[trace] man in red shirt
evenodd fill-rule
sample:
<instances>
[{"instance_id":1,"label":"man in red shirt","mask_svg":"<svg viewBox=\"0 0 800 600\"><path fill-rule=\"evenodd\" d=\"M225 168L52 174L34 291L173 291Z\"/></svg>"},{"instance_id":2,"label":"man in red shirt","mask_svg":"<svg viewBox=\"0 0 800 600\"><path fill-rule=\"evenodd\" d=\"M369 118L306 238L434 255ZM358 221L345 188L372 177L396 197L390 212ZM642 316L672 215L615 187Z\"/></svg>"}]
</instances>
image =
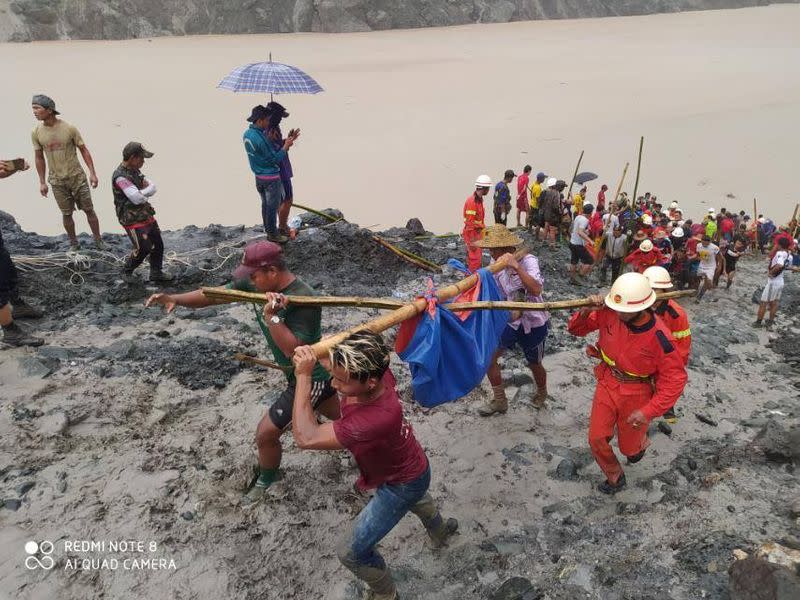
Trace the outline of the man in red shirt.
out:
<instances>
[{"instance_id":1,"label":"man in red shirt","mask_svg":"<svg viewBox=\"0 0 800 600\"><path fill-rule=\"evenodd\" d=\"M485 211L483 200L488 193L492 184L491 179L488 175L480 175L475 183L476 188L474 193L467 198L463 210L464 226L462 233L467 253L467 267L474 272L482 267L482 249L473 244L477 241L482 239L485 227Z\"/></svg>"},{"instance_id":2,"label":"man in red shirt","mask_svg":"<svg viewBox=\"0 0 800 600\"><path fill-rule=\"evenodd\" d=\"M602 213L605 208L606 198L605 193L608 189L608 186L605 184L603 184L600 189L597 196L597 202L596 209L598 213Z\"/></svg>"},{"instance_id":3,"label":"man in red shirt","mask_svg":"<svg viewBox=\"0 0 800 600\"><path fill-rule=\"evenodd\" d=\"M523 173L518 177L517 188L518 193L516 201L516 209L517 227L522 227L527 221L529 206L528 193L529 189L528 185L529 183L530 173L532 169L531 165L526 165L523 170ZM525 213L526 217L523 221L521 217L522 213Z\"/></svg>"},{"instance_id":4,"label":"man in red shirt","mask_svg":"<svg viewBox=\"0 0 800 600\"><path fill-rule=\"evenodd\" d=\"M292 431L296 444L303 449L328 450L348 449L352 454L361 473L357 486L362 490L375 489L374 495L337 546L337 554L342 563L369 586L375 600L393 600L398 597L395 584L383 558L375 547L410 510L420 519L435 547L443 545L459 526L454 518L443 519L428 492L431 474L426 454L416 439L411 425L405 420L392 373L389 369L390 351L381 335L367 330L354 334L331 349L324 364L332 374L334 387L339 395L341 418L319 425L311 403L312 373L317 360L312 347L306 346L296 348L293 359L297 384L292 416Z\"/></svg>"},{"instance_id":5,"label":"man in red shirt","mask_svg":"<svg viewBox=\"0 0 800 600\"><path fill-rule=\"evenodd\" d=\"M657 297L645 275L637 273L626 273L617 278L607 296L590 296L596 307L582 309L570 317L567 330L575 336L585 336L594 331L599 331L598 345L587 347L587 355L601 360L594 370L597 381L590 419L589 444L594 457L607 479L597 487L603 493L614 494L626 486L626 478L610 444L616 432L620 451L632 465L642 459L648 445L647 428L649 421L665 413L679 398L688 379L683 360L675 348L671 333L650 309Z\"/></svg>"}]
</instances>

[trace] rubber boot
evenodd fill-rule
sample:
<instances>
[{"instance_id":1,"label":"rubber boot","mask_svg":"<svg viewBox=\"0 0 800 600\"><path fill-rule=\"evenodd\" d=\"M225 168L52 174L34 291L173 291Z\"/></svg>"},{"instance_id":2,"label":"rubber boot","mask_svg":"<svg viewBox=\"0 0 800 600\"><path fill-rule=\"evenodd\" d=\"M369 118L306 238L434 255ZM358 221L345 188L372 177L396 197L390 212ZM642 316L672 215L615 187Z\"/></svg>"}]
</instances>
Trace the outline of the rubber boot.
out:
<instances>
[{"instance_id":1,"label":"rubber boot","mask_svg":"<svg viewBox=\"0 0 800 600\"><path fill-rule=\"evenodd\" d=\"M40 338L30 335L20 328L16 323L12 322L11 324L3 327L4 337L2 338L2 342L9 346L16 347L28 346L37 347L44 344L44 340Z\"/></svg>"},{"instance_id":2,"label":"rubber boot","mask_svg":"<svg viewBox=\"0 0 800 600\"><path fill-rule=\"evenodd\" d=\"M396 587L388 567L380 568L363 565L351 564L344 565L349 569L360 579L368 585L369 589L365 597L375 600L395 600L398 598Z\"/></svg>"},{"instance_id":3,"label":"rubber boot","mask_svg":"<svg viewBox=\"0 0 800 600\"><path fill-rule=\"evenodd\" d=\"M426 493L421 500L411 507L410 511L418 517L425 528L431 541L431 546L435 548L439 548L446 545L447 540L458 530L458 521L453 518L444 519L441 515L437 507L429 493Z\"/></svg>"},{"instance_id":4,"label":"rubber boot","mask_svg":"<svg viewBox=\"0 0 800 600\"><path fill-rule=\"evenodd\" d=\"M25 318L34 319L38 319L43 317L43 312L29 305L23 300L20 298L12 300L12 318L15 319Z\"/></svg>"},{"instance_id":5,"label":"rubber boot","mask_svg":"<svg viewBox=\"0 0 800 600\"><path fill-rule=\"evenodd\" d=\"M500 386L493 386L494 399L478 409L478 412L480 416L488 417L496 413L505 414L508 408L508 403L502 383Z\"/></svg>"}]
</instances>

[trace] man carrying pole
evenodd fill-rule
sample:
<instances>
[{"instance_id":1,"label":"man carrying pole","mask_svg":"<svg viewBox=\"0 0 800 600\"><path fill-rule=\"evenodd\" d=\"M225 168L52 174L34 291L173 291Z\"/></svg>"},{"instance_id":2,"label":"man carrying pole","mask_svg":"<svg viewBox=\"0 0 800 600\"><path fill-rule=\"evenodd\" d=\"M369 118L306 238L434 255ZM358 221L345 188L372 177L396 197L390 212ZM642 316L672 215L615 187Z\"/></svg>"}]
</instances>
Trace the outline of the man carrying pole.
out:
<instances>
[{"instance_id":1,"label":"man carrying pole","mask_svg":"<svg viewBox=\"0 0 800 600\"><path fill-rule=\"evenodd\" d=\"M642 459L649 444L646 427L652 419L664 414L679 398L688 379L683 360L675 347L674 340L667 326L657 318L650 308L657 298L646 276L638 273L625 273L617 279L606 297L591 296L596 308L583 308L569 319L568 331L575 336L585 336L594 331L599 331L598 344L587 348L587 355L601 360L594 370L597 382L592 405L588 437L592 454L607 479L597 487L604 494L614 494L625 487L626 481L623 470L610 444L616 432L620 450L631 465Z\"/></svg>"},{"instance_id":2,"label":"man carrying pole","mask_svg":"<svg viewBox=\"0 0 800 600\"><path fill-rule=\"evenodd\" d=\"M404 418L393 375L389 369L390 350L380 334L362 330L353 334L329 350L327 360L323 359L333 378L332 385L338 393L341 417L330 423L319 424L313 410L313 374L318 357L310 346L296 348L293 358L297 380L292 419L292 431L296 443L301 449L351 451L361 474L356 486L361 490L375 489L374 495L339 542L336 551L342 564L368 585L373 600L394 600L399 597L391 573L376 546L408 512L414 513L422 523L434 547L441 547L458 530L458 523L454 518L443 519L428 491L431 479L430 464L410 425Z\"/></svg>"},{"instance_id":3,"label":"man carrying pole","mask_svg":"<svg viewBox=\"0 0 800 600\"><path fill-rule=\"evenodd\" d=\"M549 314L545 311L526 311L519 315L514 315L503 331L498 348L487 371L487 376L492 386L493 396L492 400L477 410L481 416L489 416L496 413L506 413L508 406L498 361L505 351L519 344L531 370L537 389L532 399L533 406L538 409L543 408L547 395L547 374L543 364L545 343L549 328ZM493 226L487 229L486 237L477 243L480 247L488 249L493 260L504 263L505 268L494 275L500 289L508 301L542 302L543 278L536 257L528 253L518 261L513 254L523 241L503 226Z\"/></svg>"},{"instance_id":4,"label":"man carrying pole","mask_svg":"<svg viewBox=\"0 0 800 600\"><path fill-rule=\"evenodd\" d=\"M285 263L282 248L275 242L259 241L248 245L245 249L241 265L233 272L233 281L228 287L245 291L265 293L263 312L254 307L256 319L276 362L285 369L287 387L273 403L258 424L255 439L258 450L259 476L243 500L243 505L258 502L277 477L282 455L280 438L291 422L296 380L290 357L298 346L319 342L321 335L321 308L287 305L285 295L314 296L313 289L289 271ZM331 419L339 418L339 408L329 374L319 365L313 369L310 392L312 408ZM144 305L162 304L169 313L177 306L200 308L223 302L207 298L200 289L182 294L153 294Z\"/></svg>"}]
</instances>

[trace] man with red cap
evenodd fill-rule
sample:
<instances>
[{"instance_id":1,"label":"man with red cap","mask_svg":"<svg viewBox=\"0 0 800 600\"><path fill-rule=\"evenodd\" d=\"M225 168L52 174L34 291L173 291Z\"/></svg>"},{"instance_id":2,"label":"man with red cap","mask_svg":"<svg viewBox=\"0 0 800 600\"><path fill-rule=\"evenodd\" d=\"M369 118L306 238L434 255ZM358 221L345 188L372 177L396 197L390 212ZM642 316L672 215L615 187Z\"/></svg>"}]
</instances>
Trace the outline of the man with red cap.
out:
<instances>
[{"instance_id":1,"label":"man with red cap","mask_svg":"<svg viewBox=\"0 0 800 600\"><path fill-rule=\"evenodd\" d=\"M679 398L687 381L686 369L669 330L650 308L657 299L647 277L638 273L626 273L617 278L606 298L596 295L590 297L595 307L582 309L570 318L567 331L576 336L585 336L594 331L599 331L598 345L587 347L587 355L601 360L594 370L597 381L590 418L589 443L594 457L607 479L597 487L602 493L613 494L625 487L626 481L622 468L610 444L616 431L620 451L632 465L642 459L648 445L647 426L651 420L665 413Z\"/></svg>"},{"instance_id":2,"label":"man with red cap","mask_svg":"<svg viewBox=\"0 0 800 600\"><path fill-rule=\"evenodd\" d=\"M286 296L314 296L315 291L287 269L281 245L268 241L250 243L245 249L241 265L233 272L233 282L227 287L244 291L265 293L266 303L261 311L253 305L256 319L276 362L283 369L287 379L287 387L272 404L257 426L256 443L258 450L259 475L242 503L253 503L259 501L277 476L282 454L280 436L291 424L296 381L291 357L297 347L316 343L321 337L321 309L317 307L300 306L290 303ZM314 410L331 419L339 419L339 408L329 375L321 365L316 365L312 374L311 402ZM181 294L158 293L151 296L144 305L162 304L169 313L177 306L201 308L220 303L206 297L201 289Z\"/></svg>"},{"instance_id":3,"label":"man with red cap","mask_svg":"<svg viewBox=\"0 0 800 600\"><path fill-rule=\"evenodd\" d=\"M483 238L485 226L485 211L483 200L488 193L492 184L491 179L488 175L481 175L476 180L474 193L467 198L463 210L464 225L462 235L467 250L467 267L474 272L482 267L482 249L473 244Z\"/></svg>"}]
</instances>

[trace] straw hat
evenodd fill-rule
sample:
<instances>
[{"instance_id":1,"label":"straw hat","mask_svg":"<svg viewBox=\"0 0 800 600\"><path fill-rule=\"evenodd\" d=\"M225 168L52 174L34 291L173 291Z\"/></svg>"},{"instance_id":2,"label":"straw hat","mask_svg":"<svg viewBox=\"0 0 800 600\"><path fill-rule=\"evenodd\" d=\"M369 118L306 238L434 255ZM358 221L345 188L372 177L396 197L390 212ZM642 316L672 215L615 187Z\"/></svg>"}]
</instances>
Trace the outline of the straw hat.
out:
<instances>
[{"instance_id":1,"label":"straw hat","mask_svg":"<svg viewBox=\"0 0 800 600\"><path fill-rule=\"evenodd\" d=\"M508 230L505 226L497 224L498 225L492 225L486 228L484 238L474 243L474 245L480 248L507 248L516 247L522 244L523 240Z\"/></svg>"},{"instance_id":2,"label":"straw hat","mask_svg":"<svg viewBox=\"0 0 800 600\"><path fill-rule=\"evenodd\" d=\"M635 233L633 240L640 241L647 239L647 236L644 231L640 230Z\"/></svg>"}]
</instances>

